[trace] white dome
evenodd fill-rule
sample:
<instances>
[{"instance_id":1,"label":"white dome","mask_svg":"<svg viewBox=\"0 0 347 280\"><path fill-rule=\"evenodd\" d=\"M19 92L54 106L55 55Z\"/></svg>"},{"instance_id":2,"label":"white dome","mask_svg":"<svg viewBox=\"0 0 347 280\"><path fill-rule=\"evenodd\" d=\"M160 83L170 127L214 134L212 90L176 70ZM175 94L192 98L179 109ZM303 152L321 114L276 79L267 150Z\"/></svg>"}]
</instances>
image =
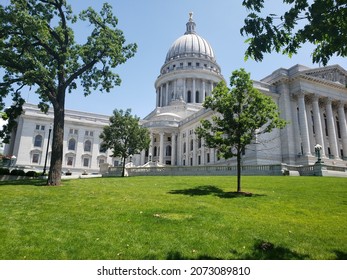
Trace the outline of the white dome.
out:
<instances>
[{"instance_id":1,"label":"white dome","mask_svg":"<svg viewBox=\"0 0 347 280\"><path fill-rule=\"evenodd\" d=\"M211 60L215 62L214 52L211 46L205 39L200 36L196 34L195 27L196 25L192 18L192 12L191 14L188 23L186 24L187 28L185 34L177 39L172 45L166 55L165 63L173 59L178 58L191 57L193 56L199 58L203 58Z\"/></svg>"}]
</instances>

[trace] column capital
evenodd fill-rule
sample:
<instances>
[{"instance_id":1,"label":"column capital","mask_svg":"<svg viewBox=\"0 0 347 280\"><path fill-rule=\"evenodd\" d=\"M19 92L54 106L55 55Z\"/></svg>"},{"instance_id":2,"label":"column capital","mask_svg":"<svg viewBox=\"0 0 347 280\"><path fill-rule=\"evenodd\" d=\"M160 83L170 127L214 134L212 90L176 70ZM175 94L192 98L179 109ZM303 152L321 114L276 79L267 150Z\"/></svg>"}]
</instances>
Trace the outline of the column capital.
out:
<instances>
[{"instance_id":1,"label":"column capital","mask_svg":"<svg viewBox=\"0 0 347 280\"><path fill-rule=\"evenodd\" d=\"M341 100L337 102L338 107L340 108L344 108L346 104L346 102L345 101L341 101Z\"/></svg>"}]
</instances>

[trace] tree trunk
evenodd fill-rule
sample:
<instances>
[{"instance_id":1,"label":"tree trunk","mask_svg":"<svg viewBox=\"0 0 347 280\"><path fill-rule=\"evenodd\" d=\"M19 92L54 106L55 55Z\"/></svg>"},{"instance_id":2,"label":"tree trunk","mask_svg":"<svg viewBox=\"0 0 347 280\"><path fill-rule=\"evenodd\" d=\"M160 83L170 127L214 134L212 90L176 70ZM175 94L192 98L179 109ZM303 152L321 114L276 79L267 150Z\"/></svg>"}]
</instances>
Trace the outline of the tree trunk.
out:
<instances>
[{"instance_id":1,"label":"tree trunk","mask_svg":"<svg viewBox=\"0 0 347 280\"><path fill-rule=\"evenodd\" d=\"M126 158L124 155L123 160L122 173L122 177L125 177L125 170Z\"/></svg>"},{"instance_id":2,"label":"tree trunk","mask_svg":"<svg viewBox=\"0 0 347 280\"><path fill-rule=\"evenodd\" d=\"M240 149L238 149L237 154L237 192L241 192L241 156L242 150Z\"/></svg>"},{"instance_id":3,"label":"tree trunk","mask_svg":"<svg viewBox=\"0 0 347 280\"><path fill-rule=\"evenodd\" d=\"M61 99L53 104L54 113L53 136L51 158L50 169L47 182L47 185L58 186L61 184L62 167L63 151L64 129L64 117L65 93L61 93L62 96Z\"/></svg>"}]
</instances>

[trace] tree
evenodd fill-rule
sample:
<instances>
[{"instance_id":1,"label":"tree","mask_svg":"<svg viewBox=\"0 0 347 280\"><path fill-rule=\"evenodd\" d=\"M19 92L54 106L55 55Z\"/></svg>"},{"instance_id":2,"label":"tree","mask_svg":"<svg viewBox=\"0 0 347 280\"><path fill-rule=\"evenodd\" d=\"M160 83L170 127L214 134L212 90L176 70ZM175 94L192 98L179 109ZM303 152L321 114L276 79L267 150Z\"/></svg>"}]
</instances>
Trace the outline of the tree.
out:
<instances>
[{"instance_id":1,"label":"tree","mask_svg":"<svg viewBox=\"0 0 347 280\"><path fill-rule=\"evenodd\" d=\"M111 157L121 157L123 161L122 177L124 177L125 171L125 163L127 158L131 155L139 153L144 149L148 149L150 142L149 131L145 128L140 126L139 119L136 115L134 116L131 115L131 111L132 110L128 109L124 112L123 110L114 110L113 114L110 118L110 125L104 127L103 132L99 135L102 140L102 147L106 149L111 149L112 153Z\"/></svg>"},{"instance_id":2,"label":"tree","mask_svg":"<svg viewBox=\"0 0 347 280\"><path fill-rule=\"evenodd\" d=\"M264 6L264 0L244 0L242 5L251 11L245 20L244 27L241 28L241 34L251 36L246 41L249 45L245 54L246 59L250 57L257 61L262 61L264 53L271 53L272 51L281 52L290 56L297 53L297 51L304 43L309 42L316 46L312 54L312 59L313 63L322 63L326 65L332 56L335 55L343 57L347 57L347 4L346 0L317 0L313 1L303 0L283 0L283 4L291 4L291 7L282 15L270 14L263 18L260 14Z\"/></svg>"},{"instance_id":3,"label":"tree","mask_svg":"<svg viewBox=\"0 0 347 280\"><path fill-rule=\"evenodd\" d=\"M242 154L245 149L258 135L270 132L275 128L282 128L287 124L281 117L276 104L270 97L263 94L258 90L254 88L249 73L246 73L244 69L240 69L233 72L230 78L230 84L231 88L228 88L225 82L221 81L214 89L211 96L208 96L203 104L205 108L213 110L216 114L212 115L211 120L205 119L201 121L201 126L195 130L199 138L204 138L205 142L208 147L217 149L221 157L228 159L236 156L237 160L237 192L241 192L241 164Z\"/></svg>"},{"instance_id":4,"label":"tree","mask_svg":"<svg viewBox=\"0 0 347 280\"><path fill-rule=\"evenodd\" d=\"M65 100L66 91L70 93L77 88L77 83L83 87L85 97L90 94L92 90L108 91L121 82L119 76L112 72L113 68L123 63L135 54L137 46L133 44L125 45L125 39L122 31L116 28L118 20L112 13L112 7L106 2L99 13L90 8L81 12L78 16L73 14L72 10L65 0L11 0L11 4L5 7L0 4L0 67L5 70L0 87L0 110L4 107L3 98L10 94L13 99L13 105L5 110L9 121L3 132L9 134L15 125L15 120L21 113L24 100L21 96L21 90L27 86L35 86L41 101L39 106L45 113L51 103L54 111L54 119L52 152L48 184L53 185L60 185L62 164ZM81 44L75 42L72 26L79 20L87 22L92 30L85 43Z\"/></svg>"}]
</instances>

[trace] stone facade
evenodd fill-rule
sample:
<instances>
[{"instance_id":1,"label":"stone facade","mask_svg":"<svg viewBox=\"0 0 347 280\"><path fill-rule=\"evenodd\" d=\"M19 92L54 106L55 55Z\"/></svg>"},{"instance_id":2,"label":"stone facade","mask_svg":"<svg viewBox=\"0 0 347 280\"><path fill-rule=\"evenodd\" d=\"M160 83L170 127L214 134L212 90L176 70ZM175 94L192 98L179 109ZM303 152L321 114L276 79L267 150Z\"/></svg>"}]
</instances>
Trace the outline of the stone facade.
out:
<instances>
[{"instance_id":1,"label":"stone facade","mask_svg":"<svg viewBox=\"0 0 347 280\"><path fill-rule=\"evenodd\" d=\"M264 94L271 96L280 108L281 116L290 123L282 130L275 130L256 139L255 144L250 145L243 156L243 165L260 165L285 164L294 166L312 164L316 161L315 148L317 144L322 146L322 160L327 164L338 166L347 166L347 132L346 119L347 97L347 71L339 65L311 69L301 65L296 65L288 69L281 68L259 81L254 81L254 86ZM131 159L133 165L142 166L151 162L157 165L182 166L234 165L235 160L231 159L226 161L218 156L218 151L205 147L203 140L198 140L194 132L203 118L211 118L213 112L203 108L202 103L211 93L216 84L224 79L210 44L195 32L196 26L191 14L184 34L174 41L167 54L159 76L155 82L155 109L140 122L150 130L151 142L149 149ZM100 151L100 141L99 136L104 126L108 124L109 116L66 110L65 125L63 170L98 172L100 164L105 163L116 166L121 160L109 157L111 151ZM18 126L12 137L13 141L10 145L6 145L4 154L17 156L17 165L33 169L43 168L48 140L49 127L52 122L53 115L51 110L45 115L34 105L25 104L23 114L18 120ZM50 157L48 153L48 164Z\"/></svg>"}]
</instances>

